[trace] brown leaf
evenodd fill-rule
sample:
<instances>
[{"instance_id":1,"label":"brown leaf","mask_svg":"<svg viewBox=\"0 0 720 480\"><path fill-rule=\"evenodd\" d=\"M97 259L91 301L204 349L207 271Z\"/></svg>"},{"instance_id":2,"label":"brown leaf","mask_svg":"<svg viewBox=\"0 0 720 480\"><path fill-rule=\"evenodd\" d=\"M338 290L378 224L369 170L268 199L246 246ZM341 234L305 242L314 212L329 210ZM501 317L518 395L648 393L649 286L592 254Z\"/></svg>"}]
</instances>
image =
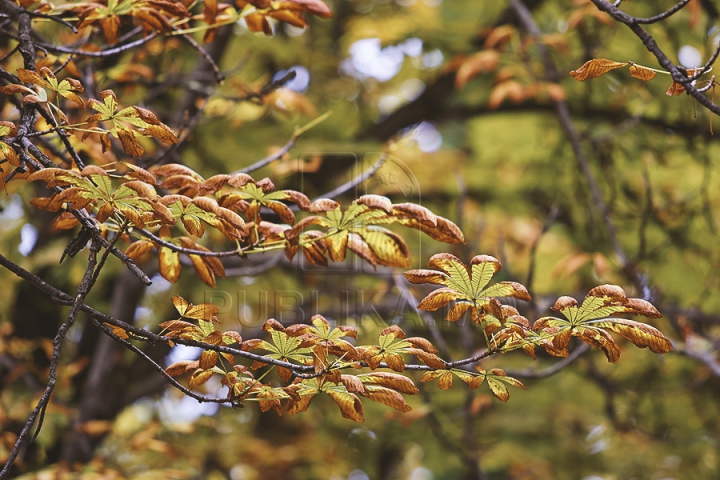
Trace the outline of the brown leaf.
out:
<instances>
[{"instance_id":1,"label":"brown leaf","mask_svg":"<svg viewBox=\"0 0 720 480\"><path fill-rule=\"evenodd\" d=\"M407 394L417 394L419 391L412 381L408 378L399 374L391 372L374 372L359 376L362 382L368 384L380 385Z\"/></svg>"},{"instance_id":2,"label":"brown leaf","mask_svg":"<svg viewBox=\"0 0 720 480\"><path fill-rule=\"evenodd\" d=\"M509 392L507 386L500 381L488 376L487 381L493 395L501 401L506 402L509 400Z\"/></svg>"},{"instance_id":3,"label":"brown leaf","mask_svg":"<svg viewBox=\"0 0 720 480\"><path fill-rule=\"evenodd\" d=\"M641 66L633 64L629 68L631 76L642 80L647 81L651 80L656 77L657 73L651 69Z\"/></svg>"},{"instance_id":4,"label":"brown leaf","mask_svg":"<svg viewBox=\"0 0 720 480\"><path fill-rule=\"evenodd\" d=\"M79 225L79 222L75 216L70 212L63 212L55 219L52 225L52 230L66 230L71 229Z\"/></svg>"},{"instance_id":5,"label":"brown leaf","mask_svg":"<svg viewBox=\"0 0 720 480\"><path fill-rule=\"evenodd\" d=\"M351 375L341 375L341 381L346 388L348 392L352 393L356 393L365 394L365 388L363 383L357 376Z\"/></svg>"},{"instance_id":6,"label":"brown leaf","mask_svg":"<svg viewBox=\"0 0 720 480\"><path fill-rule=\"evenodd\" d=\"M171 320L169 321L163 322L158 325L164 330L173 331L183 330L188 328L193 329L197 327L194 324L180 320Z\"/></svg>"},{"instance_id":7,"label":"brown leaf","mask_svg":"<svg viewBox=\"0 0 720 480\"><path fill-rule=\"evenodd\" d=\"M497 108L508 98L515 104L521 103L526 97L526 89L522 84L515 80L509 80L498 84L491 91L488 101L488 108L493 109Z\"/></svg>"},{"instance_id":8,"label":"brown leaf","mask_svg":"<svg viewBox=\"0 0 720 480\"><path fill-rule=\"evenodd\" d=\"M306 412L314 395L310 395L300 396L298 395L297 399L291 397L288 401L286 408L286 412L290 415L294 415L302 412Z\"/></svg>"},{"instance_id":9,"label":"brown leaf","mask_svg":"<svg viewBox=\"0 0 720 480\"><path fill-rule=\"evenodd\" d=\"M593 59L588 61L582 66L576 70L571 71L570 75L578 81L585 81L586 79L598 77L612 70L626 66L628 62L622 63L606 59Z\"/></svg>"},{"instance_id":10,"label":"brown leaf","mask_svg":"<svg viewBox=\"0 0 720 480\"><path fill-rule=\"evenodd\" d=\"M592 325L605 328L619 334L632 342L637 346L641 348L649 347L652 352L657 353L665 353L674 350L672 342L665 337L660 331L653 327L644 323L623 319L614 319L595 323Z\"/></svg>"},{"instance_id":11,"label":"brown leaf","mask_svg":"<svg viewBox=\"0 0 720 480\"><path fill-rule=\"evenodd\" d=\"M410 337L405 339L405 341L409 342L415 347L420 349L428 353L434 354L437 353L437 349L434 347L430 341L422 337Z\"/></svg>"},{"instance_id":12,"label":"brown leaf","mask_svg":"<svg viewBox=\"0 0 720 480\"><path fill-rule=\"evenodd\" d=\"M641 299L635 298L630 298L625 305L628 313L634 313L642 315L649 318L659 318L663 316L651 303Z\"/></svg>"},{"instance_id":13,"label":"brown leaf","mask_svg":"<svg viewBox=\"0 0 720 480\"><path fill-rule=\"evenodd\" d=\"M364 195L357 199L355 203L365 205L371 208L377 208L382 210L389 214L393 213L392 212L393 206L390 200L386 197L378 195L372 194Z\"/></svg>"},{"instance_id":14,"label":"brown leaf","mask_svg":"<svg viewBox=\"0 0 720 480\"><path fill-rule=\"evenodd\" d=\"M433 284L444 285L448 278L447 275L436 270L420 269L415 270L411 270L404 272L404 276L410 283L417 284Z\"/></svg>"},{"instance_id":15,"label":"brown leaf","mask_svg":"<svg viewBox=\"0 0 720 480\"><path fill-rule=\"evenodd\" d=\"M559 311L578 305L578 301L573 298L568 296L561 296L555 303L551 308L552 310Z\"/></svg>"},{"instance_id":16,"label":"brown leaf","mask_svg":"<svg viewBox=\"0 0 720 480\"><path fill-rule=\"evenodd\" d=\"M504 24L506 25L501 25L493 29L488 35L485 40L484 44L484 48L489 49L508 42L516 31L516 29L513 25L509 24Z\"/></svg>"},{"instance_id":17,"label":"brown leaf","mask_svg":"<svg viewBox=\"0 0 720 480\"><path fill-rule=\"evenodd\" d=\"M320 198L312 202L308 208L309 212L314 213L326 212L329 211L334 210L340 206L338 202L334 200L325 198Z\"/></svg>"},{"instance_id":18,"label":"brown leaf","mask_svg":"<svg viewBox=\"0 0 720 480\"><path fill-rule=\"evenodd\" d=\"M188 360L184 360L182 361L176 362L167 367L165 370L169 375L174 377L188 372L192 370L193 371L199 368L199 361L195 360L192 361Z\"/></svg>"},{"instance_id":19,"label":"brown leaf","mask_svg":"<svg viewBox=\"0 0 720 480\"><path fill-rule=\"evenodd\" d=\"M204 350L201 354L200 358L199 363L200 368L204 370L208 370L212 368L216 365L218 358L218 353L213 350Z\"/></svg>"},{"instance_id":20,"label":"brown leaf","mask_svg":"<svg viewBox=\"0 0 720 480\"><path fill-rule=\"evenodd\" d=\"M422 310L431 311L435 311L451 302L451 301L463 298L463 294L451 288L446 287L442 287L431 292L418 304L417 308Z\"/></svg>"},{"instance_id":21,"label":"brown leaf","mask_svg":"<svg viewBox=\"0 0 720 480\"><path fill-rule=\"evenodd\" d=\"M426 352L422 350L413 348L408 348L406 353L412 354L416 356L427 365L432 368L439 369L445 368L446 364L441 358L434 354Z\"/></svg>"},{"instance_id":22,"label":"brown leaf","mask_svg":"<svg viewBox=\"0 0 720 480\"><path fill-rule=\"evenodd\" d=\"M462 89L466 83L481 73L494 71L497 67L499 58L499 52L495 50L482 50L465 59L458 69L455 80L455 89Z\"/></svg>"},{"instance_id":23,"label":"brown leaf","mask_svg":"<svg viewBox=\"0 0 720 480\"><path fill-rule=\"evenodd\" d=\"M383 356L389 368L397 372L402 372L405 368L405 364L402 358L399 354L387 353Z\"/></svg>"},{"instance_id":24,"label":"brown leaf","mask_svg":"<svg viewBox=\"0 0 720 480\"><path fill-rule=\"evenodd\" d=\"M575 336L576 336L586 343L597 349L602 350L610 363L617 363L620 357L621 351L619 347L605 330L595 329L583 328L575 331Z\"/></svg>"},{"instance_id":25,"label":"brown leaf","mask_svg":"<svg viewBox=\"0 0 720 480\"><path fill-rule=\"evenodd\" d=\"M404 339L406 335L404 331L397 325L392 325L387 327L380 332L379 336L392 335L398 339Z\"/></svg>"},{"instance_id":26,"label":"brown leaf","mask_svg":"<svg viewBox=\"0 0 720 480\"><path fill-rule=\"evenodd\" d=\"M125 152L129 155L135 157L140 157L144 154L144 149L138 144L133 131L125 128L117 128L116 132Z\"/></svg>"},{"instance_id":27,"label":"brown leaf","mask_svg":"<svg viewBox=\"0 0 720 480\"><path fill-rule=\"evenodd\" d=\"M380 386L369 386L367 391L362 395L369 399L386 405L403 412L407 412L411 410L411 408L405 401L403 397L399 392Z\"/></svg>"},{"instance_id":28,"label":"brown leaf","mask_svg":"<svg viewBox=\"0 0 720 480\"><path fill-rule=\"evenodd\" d=\"M468 302L457 302L449 311L445 318L445 320L452 322L456 321L463 317L468 310L472 307L472 304Z\"/></svg>"},{"instance_id":29,"label":"brown leaf","mask_svg":"<svg viewBox=\"0 0 720 480\"><path fill-rule=\"evenodd\" d=\"M232 331L227 331L222 333L223 338L223 342L227 345L232 345L236 343L241 345L243 341L241 336L238 332L230 330Z\"/></svg>"},{"instance_id":30,"label":"brown leaf","mask_svg":"<svg viewBox=\"0 0 720 480\"><path fill-rule=\"evenodd\" d=\"M292 377L293 373L290 369L286 368L287 367L278 366L277 369L278 374L283 382L287 383L288 382L289 382Z\"/></svg>"}]
</instances>

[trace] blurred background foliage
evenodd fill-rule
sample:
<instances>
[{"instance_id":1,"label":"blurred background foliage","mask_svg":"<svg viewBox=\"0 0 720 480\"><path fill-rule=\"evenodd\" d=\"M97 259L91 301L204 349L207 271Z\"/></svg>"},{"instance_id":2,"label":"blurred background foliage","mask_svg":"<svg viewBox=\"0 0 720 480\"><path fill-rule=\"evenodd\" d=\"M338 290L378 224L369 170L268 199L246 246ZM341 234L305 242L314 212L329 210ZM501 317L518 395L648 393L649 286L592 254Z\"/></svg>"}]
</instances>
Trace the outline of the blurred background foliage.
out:
<instances>
[{"instance_id":1,"label":"blurred background foliage","mask_svg":"<svg viewBox=\"0 0 720 480\"><path fill-rule=\"evenodd\" d=\"M241 23L226 29L220 64L228 79L208 99L198 127L176 157L205 176L235 171L281 148L297 127L330 110L333 115L301 137L290 153L253 176L269 175L279 187L303 189L312 199L369 168L390 137L411 136L375 176L342 198L345 202L362 193L380 193L396 202L415 201L459 224L468 243L454 248L405 231L415 267L423 267L431 254L447 250L464 260L481 253L497 256L505 267L500 279L524 282L534 296L533 305L517 305L527 315L543 316L559 294L579 296L603 282L622 285L630 296L643 296L628 271L643 275L664 318L653 323L675 341L678 352L662 356L624 344L620 363L610 366L599 352L588 352L555 375L535 380L525 377L559 361L543 354L534 361L518 353L487 360L482 366L518 371L529 391L515 390L503 405L482 388L471 392L459 381L446 393L427 383L410 403L414 411L404 415L368 401L364 425L343 419L333 402L318 398L304 415L278 417L250 405L240 409L202 405L169 389L126 350L99 349L99 336L90 326L77 325L69 336L58 387L39 436L17 467L23 478L51 478L64 470L65 451L82 437L93 459L65 478L348 479L716 479L719 474L720 415L717 358L720 319L718 142L710 132L708 113L685 96L665 96L670 81L662 77L642 83L622 68L581 84L565 74L598 57L659 67L637 38L585 0L526 0L561 78L550 79L535 41L528 38L508 3L470 0L329 0L334 19L311 19L307 31L277 23L274 37L250 33ZM135 324L151 328L174 315L169 297L179 293L192 302L212 301L221 306L220 321L250 339L268 316L284 322L305 321L318 312L339 323L357 325L362 339L372 342L384 325L397 322L407 331L446 343L451 358L462 358L481 346L481 334L469 325L443 323L441 313L420 316L403 296L392 270L362 265L354 258L325 270L271 254L225 267L232 273L212 291L187 273L173 287L156 275L147 292L133 287ZM43 382L52 335L65 312L2 269L1 337L0 458L6 455ZM175 38L157 38L146 49L129 51L97 71L98 86L114 89L124 105L143 104L171 123L189 88L206 88L198 74L195 52ZM12 260L66 290L79 282L85 268L78 262L56 263L71 236L47 228L53 217L25 206L38 192L33 186L11 181L0 199L0 245ZM689 68L704 63L720 38L717 6L708 0L692 0L686 9L650 29L668 56ZM565 100L629 263L623 266L552 105ZM115 398L82 424L71 424L86 398L89 366L101 363ZM99 310L117 309L117 285L132 283L117 261L110 263L90 301ZM285 87L251 103L232 100L292 71L297 74ZM647 17L673 6L672 0L623 3L632 15ZM46 32L65 43L76 38L53 23ZM477 73L458 86L457 73L475 60ZM170 353L159 349L153 355L187 358L198 353L177 347ZM0 103L4 120L13 118L12 104ZM220 392L220 385L210 383L207 392ZM152 260L143 267L152 274Z\"/></svg>"}]
</instances>

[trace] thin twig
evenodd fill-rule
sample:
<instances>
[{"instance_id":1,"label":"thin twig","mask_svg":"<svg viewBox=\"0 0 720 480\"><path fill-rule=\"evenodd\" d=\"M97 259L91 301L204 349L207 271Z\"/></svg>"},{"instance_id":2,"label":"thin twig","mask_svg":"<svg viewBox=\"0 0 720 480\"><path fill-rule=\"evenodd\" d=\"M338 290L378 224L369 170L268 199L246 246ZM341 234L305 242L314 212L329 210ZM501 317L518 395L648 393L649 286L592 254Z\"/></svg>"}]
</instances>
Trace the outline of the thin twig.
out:
<instances>
[{"instance_id":1,"label":"thin twig","mask_svg":"<svg viewBox=\"0 0 720 480\"><path fill-rule=\"evenodd\" d=\"M66 335L75 322L91 286L92 273L95 268L99 246L97 242L92 242L87 268L78 289L78 294L72 302L72 307L66 319L62 324L53 340L53 349L48 377L48 382L40 399L28 417L0 474L0 480L8 475L36 420L40 416L35 434L32 438L36 437L41 427L45 409L51 398L57 379L57 370L59 366L62 347Z\"/></svg>"},{"instance_id":2,"label":"thin twig","mask_svg":"<svg viewBox=\"0 0 720 480\"><path fill-rule=\"evenodd\" d=\"M229 398L210 397L198 394L185 387L166 372L164 368L157 363L144 352L140 349L128 341L115 335L110 328L104 325L93 317L92 321L103 333L127 348L137 355L143 358L169 382L172 386L188 396L195 399L199 402L204 403L211 403L230 404L234 407L243 407L242 403Z\"/></svg>"},{"instance_id":3,"label":"thin twig","mask_svg":"<svg viewBox=\"0 0 720 480\"><path fill-rule=\"evenodd\" d=\"M628 256L618 238L616 227L610 216L610 209L604 200L598 184L590 168L588 160L582 148L581 139L572 121L567 103L563 100L555 101L555 111L562 128L567 136L570 143L579 169L588 185L594 206L601 214L610 243L624 270L638 290L644 293L648 290L647 285L647 279L636 270L635 266L631 264ZM536 38L540 38L541 32L524 3L520 0L509 0L523 25L530 35ZM559 78L559 73L549 53L542 42L538 42L537 47L543 57L549 79ZM608 6L621 14L625 14L608 4ZM605 0L591 0L594 2L601 1Z\"/></svg>"},{"instance_id":4,"label":"thin twig","mask_svg":"<svg viewBox=\"0 0 720 480\"><path fill-rule=\"evenodd\" d=\"M660 14L651 17L645 18L634 18L635 23L640 24L653 24L668 18L678 12L686 6L691 0L682 0L670 9ZM615 5L616 8L619 5Z\"/></svg>"},{"instance_id":5,"label":"thin twig","mask_svg":"<svg viewBox=\"0 0 720 480\"><path fill-rule=\"evenodd\" d=\"M216 83L222 83L224 80L224 76L220 70L217 64L210 54L189 35L188 34L184 34L180 36L196 51L205 59L212 68Z\"/></svg>"},{"instance_id":6,"label":"thin twig","mask_svg":"<svg viewBox=\"0 0 720 480\"><path fill-rule=\"evenodd\" d=\"M78 33L77 28L72 24L68 22L56 15L51 15L42 13L34 12L29 12L30 16L37 18L44 18L60 24L70 29L74 33Z\"/></svg>"},{"instance_id":7,"label":"thin twig","mask_svg":"<svg viewBox=\"0 0 720 480\"><path fill-rule=\"evenodd\" d=\"M530 368L521 370L505 370L507 375L514 377L539 379L551 376L557 373L574 362L574 361L591 348L587 343L582 343L570 353L570 355L558 361L551 366L541 370L534 369Z\"/></svg>"},{"instance_id":8,"label":"thin twig","mask_svg":"<svg viewBox=\"0 0 720 480\"><path fill-rule=\"evenodd\" d=\"M319 198L334 198L343 194L362 183L371 177L382 167L389 157L389 153L383 152L379 159L372 164L370 168L369 168L360 175L354 178L332 190L318 197Z\"/></svg>"},{"instance_id":9,"label":"thin twig","mask_svg":"<svg viewBox=\"0 0 720 480\"><path fill-rule=\"evenodd\" d=\"M256 162L248 166L231 173L231 175L239 173L248 173L259 169L269 164L278 160L284 156L295 144L297 140L297 136L293 135L283 147L279 150L275 152L267 157Z\"/></svg>"}]
</instances>

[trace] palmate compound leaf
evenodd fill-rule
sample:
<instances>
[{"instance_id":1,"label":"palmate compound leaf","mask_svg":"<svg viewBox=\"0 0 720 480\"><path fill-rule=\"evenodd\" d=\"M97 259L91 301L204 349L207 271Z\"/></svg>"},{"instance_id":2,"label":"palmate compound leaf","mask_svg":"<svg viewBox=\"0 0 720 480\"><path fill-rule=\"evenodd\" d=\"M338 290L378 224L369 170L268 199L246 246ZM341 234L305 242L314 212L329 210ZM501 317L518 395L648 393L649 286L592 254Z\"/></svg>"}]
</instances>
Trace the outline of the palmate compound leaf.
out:
<instances>
[{"instance_id":1,"label":"palmate compound leaf","mask_svg":"<svg viewBox=\"0 0 720 480\"><path fill-rule=\"evenodd\" d=\"M415 356L431 368L440 369L445 368L445 362L435 354L436 350L427 340L417 337L405 338L405 334L399 326L393 325L380 332L378 345L357 347L356 350L362 360L366 361L369 367L374 370L383 362L387 363L387 367L397 372L402 372L405 368L404 355L410 354Z\"/></svg>"},{"instance_id":2,"label":"palmate compound leaf","mask_svg":"<svg viewBox=\"0 0 720 480\"><path fill-rule=\"evenodd\" d=\"M572 336L576 336L586 343L604 352L609 362L616 363L620 356L620 348L606 331L611 331L619 334L641 348L649 347L654 353L666 353L673 350L672 343L657 329L644 323L613 317L614 314L623 313L645 316L651 318L658 318L662 316L652 304L644 300L636 298L628 298L621 287L614 285L604 285L592 288L580 306L573 297L563 296L558 299L552 309L561 312L565 318L545 317L537 320L533 325L533 330L552 343L544 342L540 344L551 354L557 356L568 356L567 344Z\"/></svg>"},{"instance_id":3,"label":"palmate compound leaf","mask_svg":"<svg viewBox=\"0 0 720 480\"><path fill-rule=\"evenodd\" d=\"M348 249L374 266L380 265L400 267L405 267L410 265L409 250L402 237L384 227L384 225L397 224L420 230L436 240L455 244L464 242L463 234L456 225L448 220L438 216L421 206L408 203L394 204L387 198L379 195L364 195L343 210L335 201L331 204L317 200L310 205L309 211L325 214L310 216L302 219L284 233L289 245L285 253L291 259L300 247L311 263L325 265L328 259L337 262L345 261ZM318 230L306 230L311 227L318 227L326 230L320 234Z\"/></svg>"},{"instance_id":4,"label":"palmate compound leaf","mask_svg":"<svg viewBox=\"0 0 720 480\"><path fill-rule=\"evenodd\" d=\"M118 110L119 106L117 97L112 90L106 90L99 93L102 102L95 99L90 99L88 105L98 112L85 120L90 124L101 122L111 122L112 128L108 131L120 141L126 153L134 157L140 157L145 151L136 140L138 134L144 136L152 136L165 144L173 144L178 142L178 138L168 126L159 121L157 117L150 111L141 107L131 106ZM88 130L85 136L93 132ZM108 145L104 143L104 148ZM105 130L104 134L109 133Z\"/></svg>"},{"instance_id":5,"label":"palmate compound leaf","mask_svg":"<svg viewBox=\"0 0 720 480\"><path fill-rule=\"evenodd\" d=\"M437 370L426 372L421 376L420 382L428 382L438 379L438 387L442 390L448 390L452 385L454 376L466 383L471 390L478 389L486 379L492 394L503 402L507 402L509 398L509 392L506 385L510 385L518 388L525 389L524 385L518 380L512 377L508 377L502 369L493 369L489 372L487 372L479 366L474 366L479 373L476 373L458 369L441 370Z\"/></svg>"},{"instance_id":6,"label":"palmate compound leaf","mask_svg":"<svg viewBox=\"0 0 720 480\"><path fill-rule=\"evenodd\" d=\"M202 237L205 232L205 224L217 230L231 240L238 240L248 235L245 222L238 214L227 208L221 207L213 197L199 197L191 198L178 194L160 196L157 203L166 207L169 215L180 220L188 233L197 237Z\"/></svg>"},{"instance_id":7,"label":"palmate compound leaf","mask_svg":"<svg viewBox=\"0 0 720 480\"><path fill-rule=\"evenodd\" d=\"M493 276L502 269L500 262L494 257L486 255L477 255L471 261L470 269L452 254L442 253L429 258L428 269L411 270L404 273L408 281L415 284L429 283L444 286L428 294L418 305L420 309L434 311L452 302L456 302L445 318L450 321L457 321L469 310L474 322L481 324L490 320L490 316L501 323L506 315L502 315L492 300L496 297L509 297L527 301L531 298L525 287L519 283L506 281L488 285Z\"/></svg>"},{"instance_id":8,"label":"palmate compound leaf","mask_svg":"<svg viewBox=\"0 0 720 480\"><path fill-rule=\"evenodd\" d=\"M77 209L93 207L97 221L104 224L109 219L118 224L126 220L139 228L145 228L146 226L171 225L176 221L172 213L158 201L157 193L153 184L137 179L132 179L123 183L115 188L107 171L97 166L87 165L82 171L48 168L35 172L28 177L29 181L42 180L47 182L48 187L67 187L48 198L36 198L31 203L38 208L50 211L57 211L66 206Z\"/></svg>"}]
</instances>

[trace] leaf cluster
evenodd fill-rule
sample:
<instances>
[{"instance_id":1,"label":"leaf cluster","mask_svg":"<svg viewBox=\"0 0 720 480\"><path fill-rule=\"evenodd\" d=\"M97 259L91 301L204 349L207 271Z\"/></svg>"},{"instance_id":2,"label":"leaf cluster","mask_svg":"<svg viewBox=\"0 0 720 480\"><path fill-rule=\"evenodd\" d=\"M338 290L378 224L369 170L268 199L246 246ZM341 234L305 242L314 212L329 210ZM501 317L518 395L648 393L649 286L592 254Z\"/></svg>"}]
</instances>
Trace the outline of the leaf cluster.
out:
<instances>
[{"instance_id":1,"label":"leaf cluster","mask_svg":"<svg viewBox=\"0 0 720 480\"><path fill-rule=\"evenodd\" d=\"M654 353L665 353L673 349L671 342L657 329L644 323L615 317L620 313L656 318L660 315L653 305L641 299L627 298L620 286L604 285L591 289L581 306L573 297L561 296L551 309L561 312L565 318L542 317L532 324L513 307L500 304L498 296L528 301L531 297L523 286L514 282L489 283L502 266L498 260L485 254L472 258L470 269L451 254L437 254L430 259L427 270L409 270L405 277L413 283L428 283L443 286L427 295L417 308L431 311L455 301L448 318L455 322L469 311L473 322L481 327L488 340L487 350L477 356L450 363L439 357L433 343L422 337L407 337L399 326L394 325L381 330L376 344L358 345L356 328L348 326L334 326L321 315L315 315L310 324L295 324L286 327L274 319L267 320L263 326L269 340L258 338L244 340L237 334L217 330L216 306L209 304L192 306L180 297L174 297L173 302L183 318L197 321L198 325L179 319L161 323L168 340L178 338L207 344L199 360L177 362L166 369L167 373L174 376L189 373L188 387L195 388L217 374L228 389L228 402L257 401L262 411L273 410L279 413L295 414L306 410L314 396L323 393L331 397L339 407L343 417L360 422L364 420L361 398L382 403L404 412L411 410L403 396L418 393L414 383L407 377L408 371L423 371L420 382L438 381L440 390L449 390L456 376L472 390L486 383L493 395L503 402L509 399L508 385L525 389L521 382L497 367L487 371L477 362L490 356L520 349L534 358L536 347L542 347L553 356L567 357L569 340L573 336L604 352L610 362L616 363L621 349L608 332L615 332L642 348L649 347ZM281 384L263 380L271 370L276 370ZM233 363L238 356L253 362L249 367ZM258 379L249 370L265 369ZM415 357L421 364L407 362L408 355ZM239 349L217 349L235 344L239 344ZM353 374L343 373L348 370L359 371ZM386 368L391 372L377 372Z\"/></svg>"}]
</instances>

